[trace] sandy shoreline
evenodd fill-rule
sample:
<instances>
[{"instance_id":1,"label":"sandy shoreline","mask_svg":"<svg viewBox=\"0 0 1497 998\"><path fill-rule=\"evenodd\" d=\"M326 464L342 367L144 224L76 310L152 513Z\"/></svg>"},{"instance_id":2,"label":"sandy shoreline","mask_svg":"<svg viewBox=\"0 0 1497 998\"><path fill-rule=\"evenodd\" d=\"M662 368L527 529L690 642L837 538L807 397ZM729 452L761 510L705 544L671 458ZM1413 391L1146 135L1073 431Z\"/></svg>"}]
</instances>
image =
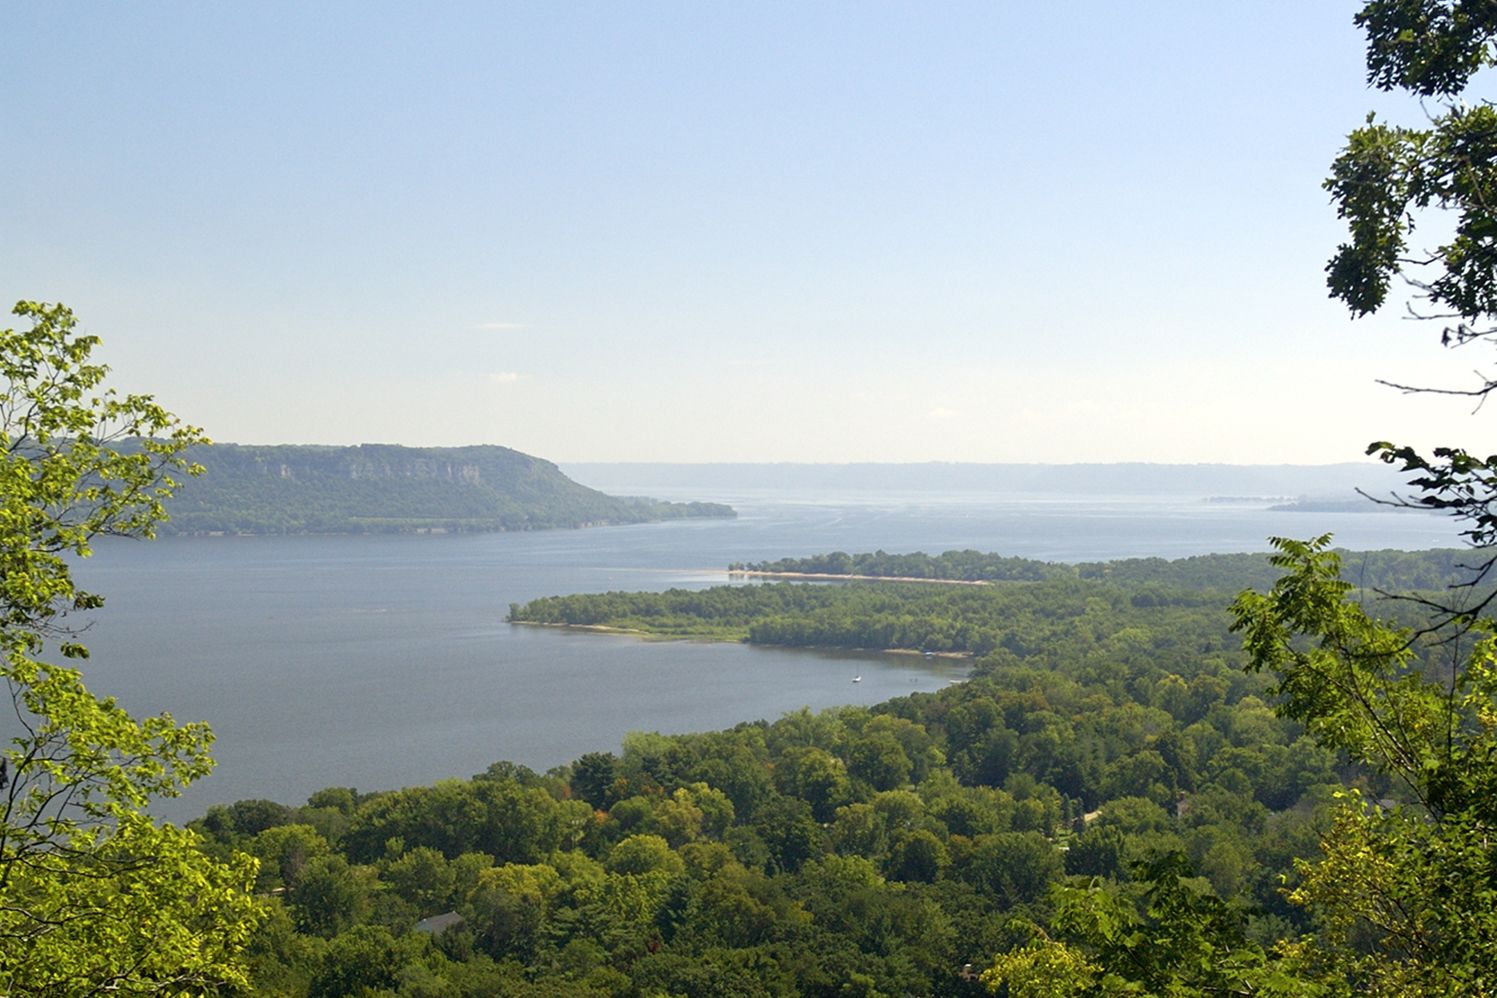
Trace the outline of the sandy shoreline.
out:
<instances>
[{"instance_id":1,"label":"sandy shoreline","mask_svg":"<svg viewBox=\"0 0 1497 998\"><path fill-rule=\"evenodd\" d=\"M507 623L518 625L544 627L634 635L642 637L653 637L658 636L640 629L594 624L577 624L553 622L521 620L517 621L512 620Z\"/></svg>"},{"instance_id":2,"label":"sandy shoreline","mask_svg":"<svg viewBox=\"0 0 1497 998\"><path fill-rule=\"evenodd\" d=\"M707 634L691 634L683 635L667 634L640 629L597 624L573 624L558 622L519 620L506 621L513 626L531 626L624 635L647 641L680 641L702 643L746 643L743 639L715 636Z\"/></svg>"},{"instance_id":3,"label":"sandy shoreline","mask_svg":"<svg viewBox=\"0 0 1497 998\"><path fill-rule=\"evenodd\" d=\"M521 620L508 622L512 625L532 626L628 635L645 640L678 641L692 641L704 643L750 643L743 639L721 638L704 635L678 635L662 634L639 629L596 624L575 624ZM796 648L811 650L894 655L938 658L952 660L965 660L975 658L974 653L962 651L928 652L915 649L885 648L852 648L834 645L763 645L759 647Z\"/></svg>"}]
</instances>

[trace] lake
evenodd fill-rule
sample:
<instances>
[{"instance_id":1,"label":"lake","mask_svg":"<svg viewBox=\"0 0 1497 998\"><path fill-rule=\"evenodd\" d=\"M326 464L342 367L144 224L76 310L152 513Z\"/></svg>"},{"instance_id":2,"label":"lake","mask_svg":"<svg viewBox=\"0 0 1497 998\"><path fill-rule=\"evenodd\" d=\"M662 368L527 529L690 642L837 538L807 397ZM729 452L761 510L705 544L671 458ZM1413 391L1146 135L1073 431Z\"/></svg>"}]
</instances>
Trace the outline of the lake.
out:
<instances>
[{"instance_id":1,"label":"lake","mask_svg":"<svg viewBox=\"0 0 1497 998\"><path fill-rule=\"evenodd\" d=\"M81 584L109 597L83 638L94 653L85 670L91 687L139 713L169 710L180 720L208 720L216 733L217 772L154 812L171 820L191 819L211 804L261 796L296 805L317 788L338 785L377 790L470 775L503 758L543 770L594 750L615 750L628 730L706 731L807 707L876 703L904 693L941 689L966 671L960 663L909 656L837 654L733 645L643 641L622 636L507 625L507 604L551 594L723 584L728 563L846 550L937 551L964 548L1061 561L1263 550L1266 536L1336 532L1338 544L1355 549L1455 546L1453 525L1426 514L1385 511L1335 514L1272 512L1265 503L1206 503L1198 496L1095 496L673 489L654 488L655 495L733 503L739 519L511 534L177 538L149 542L107 541L77 572ZM587 483L632 493L631 483Z\"/></svg>"}]
</instances>

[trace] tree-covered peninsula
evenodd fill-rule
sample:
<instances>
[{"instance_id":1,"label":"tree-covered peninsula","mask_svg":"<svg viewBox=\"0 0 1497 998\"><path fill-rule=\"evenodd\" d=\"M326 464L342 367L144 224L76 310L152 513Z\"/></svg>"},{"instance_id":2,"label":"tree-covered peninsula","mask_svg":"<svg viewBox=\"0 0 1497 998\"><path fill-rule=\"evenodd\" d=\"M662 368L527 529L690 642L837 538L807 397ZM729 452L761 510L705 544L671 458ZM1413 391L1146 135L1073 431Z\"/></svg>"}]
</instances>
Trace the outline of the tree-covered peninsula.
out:
<instances>
[{"instance_id":1,"label":"tree-covered peninsula","mask_svg":"<svg viewBox=\"0 0 1497 998\"><path fill-rule=\"evenodd\" d=\"M247 533L251 534L504 531L628 524L685 518L735 516L731 507L715 503L673 503L648 498L610 496L569 479L551 462L504 447L416 448L391 445L317 446L219 444L194 448L188 456L206 471L183 486L175 499L163 533Z\"/></svg>"},{"instance_id":2,"label":"tree-covered peninsula","mask_svg":"<svg viewBox=\"0 0 1497 998\"><path fill-rule=\"evenodd\" d=\"M658 592L616 592L547 597L510 607L511 622L612 629L665 638L741 641L758 644L984 655L1005 651L1022 655L1043 652L1048 660L1064 654L1078 632L1139 627L1146 633L1178 633L1188 619L1225 620L1232 595L1247 587L1267 589L1282 572L1266 554L1208 555L1172 560L1145 558L1069 565L970 552L950 552L938 557L878 553L871 555L834 554L761 563L764 572L849 578L832 585L783 582ZM1468 579L1461 566L1471 555L1459 550L1342 552L1347 577L1365 593L1439 591ZM983 582L979 585L919 584L950 581ZM1406 612L1396 601L1387 605L1388 613ZM877 581L882 574L902 581Z\"/></svg>"}]
</instances>

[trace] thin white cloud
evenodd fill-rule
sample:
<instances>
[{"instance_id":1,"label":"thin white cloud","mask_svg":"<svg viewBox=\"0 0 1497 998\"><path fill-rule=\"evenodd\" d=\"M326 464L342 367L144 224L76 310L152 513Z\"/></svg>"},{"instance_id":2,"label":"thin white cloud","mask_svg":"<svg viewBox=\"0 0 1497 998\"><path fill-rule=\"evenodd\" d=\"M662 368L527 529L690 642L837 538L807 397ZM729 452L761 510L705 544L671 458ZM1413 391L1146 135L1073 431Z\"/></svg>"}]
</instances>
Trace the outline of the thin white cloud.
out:
<instances>
[{"instance_id":1,"label":"thin white cloud","mask_svg":"<svg viewBox=\"0 0 1497 998\"><path fill-rule=\"evenodd\" d=\"M526 324L513 322L496 322L486 322L477 324L474 328L481 331L510 331L519 330L527 328Z\"/></svg>"},{"instance_id":2,"label":"thin white cloud","mask_svg":"<svg viewBox=\"0 0 1497 998\"><path fill-rule=\"evenodd\" d=\"M931 410L926 414L928 418L942 420L947 420L956 418L960 413L956 410L945 407L939 407Z\"/></svg>"},{"instance_id":3,"label":"thin white cloud","mask_svg":"<svg viewBox=\"0 0 1497 998\"><path fill-rule=\"evenodd\" d=\"M491 383L497 385L504 385L513 384L521 380L521 376L518 372L508 371L501 372L491 372L487 374L487 380Z\"/></svg>"}]
</instances>

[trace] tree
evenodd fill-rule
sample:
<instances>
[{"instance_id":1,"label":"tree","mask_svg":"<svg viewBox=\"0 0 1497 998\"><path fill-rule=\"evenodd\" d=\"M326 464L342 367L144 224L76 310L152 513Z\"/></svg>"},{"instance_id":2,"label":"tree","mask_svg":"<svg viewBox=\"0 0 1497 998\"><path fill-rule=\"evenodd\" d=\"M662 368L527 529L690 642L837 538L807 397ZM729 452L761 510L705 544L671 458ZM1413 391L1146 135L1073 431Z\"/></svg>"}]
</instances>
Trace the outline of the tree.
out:
<instances>
[{"instance_id":1,"label":"tree","mask_svg":"<svg viewBox=\"0 0 1497 998\"><path fill-rule=\"evenodd\" d=\"M1497 624L1488 615L1493 590L1483 588L1497 561L1497 456L1483 458L1456 447L1439 447L1429 455L1382 440L1367 449L1410 474L1413 493L1391 502L1451 513L1463 522L1463 535L1483 553L1467 583L1444 597L1420 601L1433 614L1424 628L1399 628L1373 619L1353 597L1326 536L1305 542L1276 539L1273 563L1287 573L1267 593L1245 592L1232 607L1251 668L1277 676L1278 713L1301 722L1319 745L1340 751L1402 787L1398 799L1371 802L1344 792L1316 861L1296 861L1299 882L1289 896L1318 915L1316 935L1265 954L1249 944L1227 908L1213 898L1181 892L1187 867L1153 880L1146 923L1101 892L1062 891L1055 926L1073 942L1041 937L997 961L984 980L1013 994L1262 992L1435 996L1497 994L1497 757ZM1355 19L1368 35L1368 82L1419 96L1428 120L1419 128L1393 127L1370 118L1350 136L1325 185L1351 233L1327 265L1329 291L1359 317L1384 308L1396 277L1411 288L1410 312L1443 324L1442 343L1453 348L1497 340L1497 106L1485 101L1471 107L1459 99L1476 73L1497 63L1497 5L1488 0L1369 0ZM1497 388L1497 378L1484 375L1471 389L1426 388L1388 381L1395 388L1469 396L1479 404ZM1413 233L1432 222L1449 237L1432 248L1411 248ZM1107 978L1120 976L1131 986L1111 988Z\"/></svg>"},{"instance_id":2,"label":"tree","mask_svg":"<svg viewBox=\"0 0 1497 998\"><path fill-rule=\"evenodd\" d=\"M575 797L588 803L596 808L605 809L617 801L611 797L617 775L617 760L611 753L593 752L584 754L573 763L570 781L570 787Z\"/></svg>"},{"instance_id":3,"label":"tree","mask_svg":"<svg viewBox=\"0 0 1497 998\"><path fill-rule=\"evenodd\" d=\"M1235 628L1242 632L1251 667L1277 675L1281 713L1304 723L1315 740L1398 780L1404 802L1371 804L1352 791L1344 795L1332 828L1322 840L1323 860L1296 863L1302 882L1291 897L1322 915L1322 960L1330 975L1357 981L1361 993L1395 995L1485 995L1497 990L1497 826L1497 643L1490 635L1491 621L1472 625L1488 633L1449 670L1418 660L1413 632L1375 621L1349 595L1353 587L1339 578L1339 558L1325 536L1310 542L1277 540L1273 563L1288 572L1267 594L1244 592L1234 604ZM1358 935L1373 939L1373 952L1364 954L1351 944Z\"/></svg>"},{"instance_id":4,"label":"tree","mask_svg":"<svg viewBox=\"0 0 1497 998\"><path fill-rule=\"evenodd\" d=\"M1487 584L1497 562L1497 455L1484 457L1450 445L1425 454L1382 440L1367 449L1409 474L1414 493L1391 501L1452 514L1477 552L1469 581L1441 597L1421 601L1432 616L1418 631L1376 622L1353 600L1325 537L1308 542L1277 540L1276 564L1288 572L1267 594L1244 593L1233 607L1253 667L1278 676L1282 713L1302 721L1320 744L1336 748L1401 783L1403 803L1365 801L1355 793L1346 794L1322 843L1323 861L1299 864L1301 883L1291 897L1321 914L1326 972L1376 994L1491 994L1497 979L1497 855L1489 845L1497 831L1497 660L1489 609L1497 592ZM1350 232L1327 266L1329 291L1359 317L1385 307L1395 277L1409 286L1411 314L1440 323L1447 347L1497 342L1497 105L1463 101L1474 76L1497 63L1497 7L1488 0L1369 0L1355 19L1367 36L1368 83L1386 91L1402 90L1419 98L1426 119L1420 127L1395 127L1374 120L1351 133L1325 184ZM1497 377L1482 373L1470 388L1433 388L1388 381L1396 388L1468 396L1480 406L1497 387ZM1432 247L1412 247L1413 233L1430 224L1449 235ZM1421 639L1439 635L1440 666L1416 655ZM1371 939L1371 951L1351 946L1354 938Z\"/></svg>"},{"instance_id":5,"label":"tree","mask_svg":"<svg viewBox=\"0 0 1497 998\"><path fill-rule=\"evenodd\" d=\"M1059 879L1062 871L1062 860L1055 848L1045 837L1036 832L1004 832L978 839L964 875L988 895L1000 899L1009 907L1035 903L1043 897L1052 883Z\"/></svg>"},{"instance_id":6,"label":"tree","mask_svg":"<svg viewBox=\"0 0 1497 998\"><path fill-rule=\"evenodd\" d=\"M178 725L168 714L139 720L86 688L79 671L43 658L85 659L70 615L102 605L102 597L76 588L69 560L88 556L93 539L102 535L150 537L181 474L195 472L184 450L206 440L145 395L120 395L103 385L108 369L90 360L98 338L78 333L73 313L64 306L22 302L13 309L31 328L0 330L0 665L13 705L0 772L0 994L180 993L245 980L238 956L260 915L249 893L255 870L253 859L240 855L224 863L204 855L194 832L153 823L145 811L152 797L170 796L209 770L210 731L201 724Z\"/></svg>"},{"instance_id":7,"label":"tree","mask_svg":"<svg viewBox=\"0 0 1497 998\"><path fill-rule=\"evenodd\" d=\"M1441 324L1441 342L1449 348L1497 342L1497 106L1488 100L1469 105L1461 98L1474 76L1497 62L1497 9L1487 0L1371 0L1355 18L1368 37L1368 82L1384 91L1402 90L1418 97L1426 119L1421 127L1391 126L1369 116L1364 126L1351 133L1325 184L1350 232L1326 267L1330 292L1359 317L1385 307L1396 277L1410 289L1409 312ZM1367 449L1411 475L1417 494L1393 498L1394 503L1448 512L1464 522L1464 535L1478 549L1497 544L1497 455L1484 457L1455 446L1439 446L1427 456L1410 447L1379 440ZM1480 405L1497 387L1497 376L1479 373L1476 385L1463 388L1438 388L1386 381L1398 389L1468 396ZM1485 610L1491 596L1483 599L1435 602L1441 622L1468 623ZM1411 246L1414 234L1426 225L1449 234L1444 242L1428 247ZM1468 590L1483 582L1497 564L1490 557L1479 563Z\"/></svg>"},{"instance_id":8,"label":"tree","mask_svg":"<svg viewBox=\"0 0 1497 998\"><path fill-rule=\"evenodd\" d=\"M1034 925L1029 943L998 957L981 978L995 992L1005 987L1010 998L1058 998L1062 996L1179 995L1260 995L1305 996L1336 993L1295 974L1294 960L1272 959L1246 937L1241 913L1197 886L1182 855L1170 854L1135 869L1142 890L1135 899L1098 887L1058 887L1052 892L1056 910L1052 921L1053 935Z\"/></svg>"},{"instance_id":9,"label":"tree","mask_svg":"<svg viewBox=\"0 0 1497 998\"><path fill-rule=\"evenodd\" d=\"M1491 199L1497 177L1497 109L1485 101L1472 108L1459 99L1474 74L1494 63L1497 9L1485 0L1371 0L1354 19L1368 36L1368 82L1385 91L1404 89L1425 100L1427 127L1411 128L1380 124L1370 114L1365 126L1352 132L1325 185L1350 231L1350 241L1341 245L1327 266L1329 290L1357 315L1371 314L1385 305L1394 277L1402 278L1429 311L1418 314L1446 323L1441 339L1452 347L1493 336L1497 305L1497 247L1491 226L1497 219L1497 203ZM1411 252L1410 236L1433 216L1443 216L1453 224L1448 243ZM1463 393L1483 397L1497 385L1486 378L1483 385Z\"/></svg>"}]
</instances>

